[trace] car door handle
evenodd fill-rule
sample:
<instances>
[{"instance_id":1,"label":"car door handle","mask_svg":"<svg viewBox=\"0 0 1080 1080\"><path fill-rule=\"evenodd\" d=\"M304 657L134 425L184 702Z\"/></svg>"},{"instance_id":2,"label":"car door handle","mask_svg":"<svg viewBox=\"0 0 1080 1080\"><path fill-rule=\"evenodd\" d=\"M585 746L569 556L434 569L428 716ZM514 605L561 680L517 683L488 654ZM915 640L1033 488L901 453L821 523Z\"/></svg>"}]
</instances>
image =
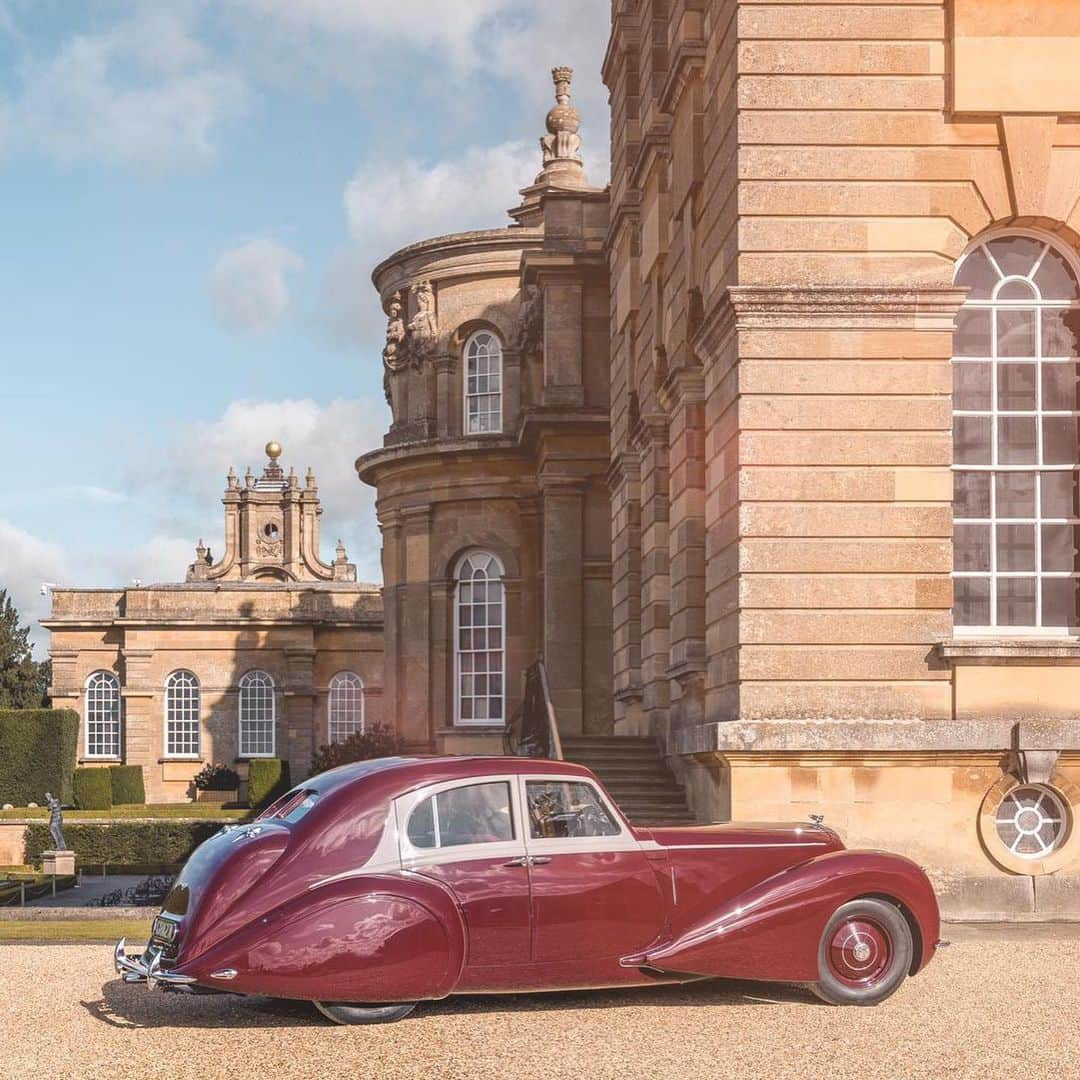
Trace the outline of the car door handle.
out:
<instances>
[{"instance_id":1,"label":"car door handle","mask_svg":"<svg viewBox=\"0 0 1080 1080\"><path fill-rule=\"evenodd\" d=\"M530 856L530 865L547 865L552 861L550 856Z\"/></svg>"},{"instance_id":2,"label":"car door handle","mask_svg":"<svg viewBox=\"0 0 1080 1080\"><path fill-rule=\"evenodd\" d=\"M506 867L524 867L529 865L529 860L528 856L521 856L510 860L503 864Z\"/></svg>"}]
</instances>

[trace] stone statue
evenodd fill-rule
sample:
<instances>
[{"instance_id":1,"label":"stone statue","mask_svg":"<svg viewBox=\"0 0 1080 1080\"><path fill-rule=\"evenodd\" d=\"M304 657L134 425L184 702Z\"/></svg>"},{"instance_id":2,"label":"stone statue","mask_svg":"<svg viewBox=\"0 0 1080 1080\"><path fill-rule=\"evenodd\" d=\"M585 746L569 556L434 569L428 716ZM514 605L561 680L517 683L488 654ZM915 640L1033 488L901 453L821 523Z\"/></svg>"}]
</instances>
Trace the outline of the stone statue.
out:
<instances>
[{"instance_id":1,"label":"stone statue","mask_svg":"<svg viewBox=\"0 0 1080 1080\"><path fill-rule=\"evenodd\" d=\"M50 810L49 827L55 850L60 851L68 851L62 831L62 806L60 800L47 791L44 797L46 807Z\"/></svg>"},{"instance_id":2,"label":"stone statue","mask_svg":"<svg viewBox=\"0 0 1080 1080\"><path fill-rule=\"evenodd\" d=\"M539 348L542 342L544 307L543 294L539 286L531 285L527 287L526 297L520 309L516 345L523 358L531 357Z\"/></svg>"},{"instance_id":3,"label":"stone statue","mask_svg":"<svg viewBox=\"0 0 1080 1080\"><path fill-rule=\"evenodd\" d=\"M437 322L435 310L435 298L430 282L422 281L415 286L415 295L417 310L408 325L408 329L412 345L422 345L431 342L437 335Z\"/></svg>"},{"instance_id":4,"label":"stone statue","mask_svg":"<svg viewBox=\"0 0 1080 1080\"><path fill-rule=\"evenodd\" d=\"M397 370L401 360L398 354L406 336L406 332L403 316L403 304L400 292L395 292L390 301L383 357L385 365L392 370Z\"/></svg>"}]
</instances>

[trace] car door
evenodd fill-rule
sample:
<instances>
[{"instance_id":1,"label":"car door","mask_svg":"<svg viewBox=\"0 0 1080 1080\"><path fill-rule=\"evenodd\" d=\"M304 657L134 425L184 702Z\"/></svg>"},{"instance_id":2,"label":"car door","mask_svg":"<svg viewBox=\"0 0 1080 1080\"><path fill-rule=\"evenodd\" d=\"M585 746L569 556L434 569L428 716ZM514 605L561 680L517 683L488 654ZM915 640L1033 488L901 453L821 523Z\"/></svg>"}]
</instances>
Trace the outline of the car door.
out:
<instances>
[{"instance_id":1,"label":"car door","mask_svg":"<svg viewBox=\"0 0 1080 1080\"><path fill-rule=\"evenodd\" d=\"M467 965L471 967L528 963L530 950L530 894L519 793L514 776L502 776L435 784L397 800L399 850L403 869L441 881L453 892L463 912L468 932Z\"/></svg>"},{"instance_id":2,"label":"car door","mask_svg":"<svg viewBox=\"0 0 1080 1080\"><path fill-rule=\"evenodd\" d=\"M526 822L533 918L532 956L535 963L586 962L617 958L647 946L657 937L665 921L666 903L654 870L636 838L592 782L581 777L532 776L521 779Z\"/></svg>"}]
</instances>

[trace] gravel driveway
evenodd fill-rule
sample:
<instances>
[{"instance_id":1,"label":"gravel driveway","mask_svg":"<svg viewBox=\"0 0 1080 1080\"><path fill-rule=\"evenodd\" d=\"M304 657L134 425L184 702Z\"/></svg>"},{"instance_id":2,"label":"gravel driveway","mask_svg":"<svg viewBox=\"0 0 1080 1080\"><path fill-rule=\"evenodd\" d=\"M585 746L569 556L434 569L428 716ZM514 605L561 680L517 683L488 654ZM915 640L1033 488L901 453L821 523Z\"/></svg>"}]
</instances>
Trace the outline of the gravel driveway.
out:
<instances>
[{"instance_id":1,"label":"gravel driveway","mask_svg":"<svg viewBox=\"0 0 1080 1080\"><path fill-rule=\"evenodd\" d=\"M510 998L464 998L426 1005L397 1025L349 1029L330 1025L303 1003L220 997L192 998L123 984L111 973L111 948L99 945L0 945L0 1078L109 1078L315 1077L511 1077L515 1079L568 1077L958 1077L1077 1076L1080 1063L1080 939L964 940L941 952L931 967L876 1010L825 1007L801 989L726 982L616 992L556 994Z\"/></svg>"}]
</instances>

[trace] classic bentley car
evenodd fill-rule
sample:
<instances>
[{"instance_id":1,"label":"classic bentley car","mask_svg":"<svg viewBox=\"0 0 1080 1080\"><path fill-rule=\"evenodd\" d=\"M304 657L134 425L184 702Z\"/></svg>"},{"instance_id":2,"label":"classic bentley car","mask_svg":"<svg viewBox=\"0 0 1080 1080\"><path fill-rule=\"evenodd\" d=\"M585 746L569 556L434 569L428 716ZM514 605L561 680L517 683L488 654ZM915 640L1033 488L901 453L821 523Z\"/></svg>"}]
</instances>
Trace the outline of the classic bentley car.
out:
<instances>
[{"instance_id":1,"label":"classic bentley car","mask_svg":"<svg viewBox=\"0 0 1080 1080\"><path fill-rule=\"evenodd\" d=\"M342 1024L396 1021L421 1002L464 993L510 993L686 982L714 977L805 983L831 1004L876 1005L927 964L938 944L939 914L934 891L922 870L904 857L873 851L846 850L835 832L821 824L721 824L672 828L632 827L589 769L568 762L504 757L386 758L345 766L304 781L247 825L227 827L200 846L185 865L154 923L152 938L143 954L128 956L122 939L115 948L115 968L128 981L192 992L227 992L306 1000Z\"/></svg>"}]
</instances>

